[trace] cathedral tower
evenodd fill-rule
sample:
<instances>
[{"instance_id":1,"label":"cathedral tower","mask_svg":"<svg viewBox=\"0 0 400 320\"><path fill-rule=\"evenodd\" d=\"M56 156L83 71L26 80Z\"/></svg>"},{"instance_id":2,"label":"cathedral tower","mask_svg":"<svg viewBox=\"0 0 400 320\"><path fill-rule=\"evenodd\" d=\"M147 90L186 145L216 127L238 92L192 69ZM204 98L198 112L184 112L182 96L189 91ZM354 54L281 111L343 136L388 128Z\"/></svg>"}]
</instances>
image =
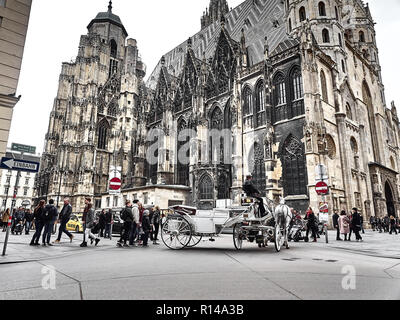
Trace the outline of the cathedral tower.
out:
<instances>
[{"instance_id":1,"label":"cathedral tower","mask_svg":"<svg viewBox=\"0 0 400 320\"><path fill-rule=\"evenodd\" d=\"M206 9L201 19L201 28L203 29L207 27L213 23L217 21L219 21L221 16L226 14L229 12L229 8L228 4L226 0L210 0L210 2L209 9Z\"/></svg>"}]
</instances>

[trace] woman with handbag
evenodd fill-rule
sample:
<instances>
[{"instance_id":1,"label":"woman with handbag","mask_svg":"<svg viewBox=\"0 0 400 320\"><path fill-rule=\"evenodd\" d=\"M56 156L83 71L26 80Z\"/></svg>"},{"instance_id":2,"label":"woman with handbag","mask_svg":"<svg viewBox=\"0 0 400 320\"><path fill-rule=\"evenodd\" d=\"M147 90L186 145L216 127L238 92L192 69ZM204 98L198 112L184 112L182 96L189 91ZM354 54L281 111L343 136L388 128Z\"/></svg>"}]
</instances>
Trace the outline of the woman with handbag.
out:
<instances>
[{"instance_id":1,"label":"woman with handbag","mask_svg":"<svg viewBox=\"0 0 400 320\"><path fill-rule=\"evenodd\" d=\"M345 239L344 241L349 241L351 240L347 237L350 232L350 220L345 211L342 211L340 216L338 219L338 223L340 231L341 234L344 235Z\"/></svg>"}]
</instances>

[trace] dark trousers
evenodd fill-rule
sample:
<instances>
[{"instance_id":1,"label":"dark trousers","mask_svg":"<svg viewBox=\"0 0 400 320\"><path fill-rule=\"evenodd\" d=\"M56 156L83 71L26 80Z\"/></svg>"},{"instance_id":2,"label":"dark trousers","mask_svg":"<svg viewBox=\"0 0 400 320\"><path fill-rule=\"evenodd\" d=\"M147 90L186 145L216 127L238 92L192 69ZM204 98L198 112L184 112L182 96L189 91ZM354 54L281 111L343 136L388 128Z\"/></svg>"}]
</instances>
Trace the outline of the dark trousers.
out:
<instances>
[{"instance_id":1,"label":"dark trousers","mask_svg":"<svg viewBox=\"0 0 400 320\"><path fill-rule=\"evenodd\" d=\"M59 226L59 231L57 240L60 241L62 236L62 233L65 233L70 239L72 236L72 235L66 228L66 224L67 226L68 221L61 221L60 228Z\"/></svg>"},{"instance_id":2,"label":"dark trousers","mask_svg":"<svg viewBox=\"0 0 400 320\"><path fill-rule=\"evenodd\" d=\"M394 230L395 234L397 234L396 225L392 224L394 225L391 225L390 232L390 234L392 234Z\"/></svg>"},{"instance_id":3,"label":"dark trousers","mask_svg":"<svg viewBox=\"0 0 400 320\"><path fill-rule=\"evenodd\" d=\"M136 222L132 222L131 229L130 227L129 240L129 244L132 245L133 245L136 238L137 230L137 226Z\"/></svg>"},{"instance_id":4,"label":"dark trousers","mask_svg":"<svg viewBox=\"0 0 400 320\"><path fill-rule=\"evenodd\" d=\"M129 237L131 230L132 226L132 222L128 221L130 222L124 222L123 228L123 232L119 241L121 243L123 242L125 245L129 239Z\"/></svg>"},{"instance_id":5,"label":"dark trousers","mask_svg":"<svg viewBox=\"0 0 400 320\"><path fill-rule=\"evenodd\" d=\"M143 246L147 246L148 245L148 241L150 232L148 231L144 231L144 234L142 236Z\"/></svg>"},{"instance_id":6,"label":"dark trousers","mask_svg":"<svg viewBox=\"0 0 400 320\"><path fill-rule=\"evenodd\" d=\"M354 231L356 238L356 240L362 240L362 238L360 234L360 230L357 228L356 228L352 231Z\"/></svg>"},{"instance_id":7,"label":"dark trousers","mask_svg":"<svg viewBox=\"0 0 400 320\"><path fill-rule=\"evenodd\" d=\"M31 243L35 243L38 244L40 239L41 234L44 226L43 223L35 221L35 234L33 236Z\"/></svg>"},{"instance_id":8,"label":"dark trousers","mask_svg":"<svg viewBox=\"0 0 400 320\"><path fill-rule=\"evenodd\" d=\"M44 232L42 238L42 243L45 244L45 243L49 244L50 242L51 237L54 227L55 221L49 221L51 222L46 222L44 226Z\"/></svg>"},{"instance_id":9,"label":"dark trousers","mask_svg":"<svg viewBox=\"0 0 400 320\"><path fill-rule=\"evenodd\" d=\"M308 225L307 228L306 237L308 238L310 230L312 231L312 236L314 239L315 241L317 238L317 234L316 230L315 225Z\"/></svg>"},{"instance_id":10,"label":"dark trousers","mask_svg":"<svg viewBox=\"0 0 400 320\"><path fill-rule=\"evenodd\" d=\"M153 236L153 241L157 241L158 239L159 230L160 224L156 224L154 225Z\"/></svg>"},{"instance_id":11,"label":"dark trousers","mask_svg":"<svg viewBox=\"0 0 400 320\"><path fill-rule=\"evenodd\" d=\"M337 231L337 240L341 239L340 238L340 229L337 225L336 229Z\"/></svg>"},{"instance_id":12,"label":"dark trousers","mask_svg":"<svg viewBox=\"0 0 400 320\"><path fill-rule=\"evenodd\" d=\"M28 236L29 234L29 232L31 228L32 224L32 222L30 221L26 221L25 224L25 232Z\"/></svg>"},{"instance_id":13,"label":"dark trousers","mask_svg":"<svg viewBox=\"0 0 400 320\"><path fill-rule=\"evenodd\" d=\"M111 223L107 223L105 227L104 237L107 238L111 238Z\"/></svg>"}]
</instances>

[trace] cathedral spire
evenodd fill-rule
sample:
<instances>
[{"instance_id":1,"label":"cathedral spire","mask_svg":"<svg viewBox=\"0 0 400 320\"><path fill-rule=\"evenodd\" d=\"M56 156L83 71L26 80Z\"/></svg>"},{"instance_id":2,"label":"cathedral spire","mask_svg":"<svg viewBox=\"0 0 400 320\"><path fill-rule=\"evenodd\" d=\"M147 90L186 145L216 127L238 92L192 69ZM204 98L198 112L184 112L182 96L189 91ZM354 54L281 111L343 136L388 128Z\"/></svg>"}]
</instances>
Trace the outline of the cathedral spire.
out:
<instances>
[{"instance_id":1,"label":"cathedral spire","mask_svg":"<svg viewBox=\"0 0 400 320\"><path fill-rule=\"evenodd\" d=\"M201 25L202 29L207 27L213 23L217 21L221 21L221 17L225 15L229 12L229 7L227 1L228 0L210 0L209 8L207 8L201 19Z\"/></svg>"}]
</instances>

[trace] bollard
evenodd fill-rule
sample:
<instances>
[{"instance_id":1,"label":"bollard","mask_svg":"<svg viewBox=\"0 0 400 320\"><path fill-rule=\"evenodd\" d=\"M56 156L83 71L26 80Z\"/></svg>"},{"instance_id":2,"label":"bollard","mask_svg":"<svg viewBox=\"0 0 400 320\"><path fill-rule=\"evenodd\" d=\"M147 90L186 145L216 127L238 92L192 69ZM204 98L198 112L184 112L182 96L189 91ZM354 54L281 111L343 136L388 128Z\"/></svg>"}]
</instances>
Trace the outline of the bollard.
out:
<instances>
[{"instance_id":1,"label":"bollard","mask_svg":"<svg viewBox=\"0 0 400 320\"><path fill-rule=\"evenodd\" d=\"M12 215L11 217L10 215L7 228L6 236L4 244L2 256L5 256L8 242L10 230L11 228L12 219Z\"/></svg>"}]
</instances>

